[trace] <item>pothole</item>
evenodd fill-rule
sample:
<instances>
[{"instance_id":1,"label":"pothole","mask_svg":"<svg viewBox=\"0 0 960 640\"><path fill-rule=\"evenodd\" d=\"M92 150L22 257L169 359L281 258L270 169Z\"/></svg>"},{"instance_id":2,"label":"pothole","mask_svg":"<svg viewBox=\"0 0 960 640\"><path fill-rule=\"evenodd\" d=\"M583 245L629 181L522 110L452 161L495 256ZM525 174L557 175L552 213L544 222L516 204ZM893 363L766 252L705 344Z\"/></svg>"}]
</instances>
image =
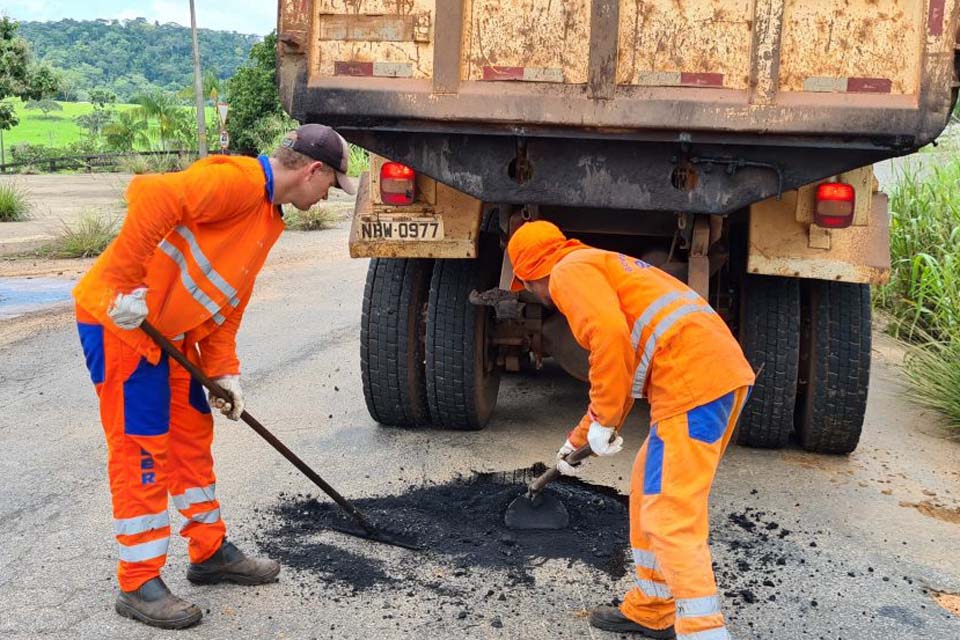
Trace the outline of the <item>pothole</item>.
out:
<instances>
[{"instance_id":1,"label":"pothole","mask_svg":"<svg viewBox=\"0 0 960 640\"><path fill-rule=\"evenodd\" d=\"M418 541L427 550L420 554L348 537L334 530L350 523L334 503L319 501L308 495L282 496L279 504L268 514L257 538L262 550L289 568L346 585L358 591L400 580L410 581L382 558L413 565L423 587L438 588L422 576L437 575L462 578L474 570L500 572L507 582L532 584L534 570L551 560L563 560L571 568L575 561L614 579L624 576L628 569L628 519L627 498L611 489L564 478L547 488L563 502L570 515L571 527L558 531L512 531L503 524L503 515L510 502L524 491L526 481L544 469L536 467L513 472L471 475L445 483L414 487L403 494L355 500L356 506L376 525Z\"/></svg>"}]
</instances>

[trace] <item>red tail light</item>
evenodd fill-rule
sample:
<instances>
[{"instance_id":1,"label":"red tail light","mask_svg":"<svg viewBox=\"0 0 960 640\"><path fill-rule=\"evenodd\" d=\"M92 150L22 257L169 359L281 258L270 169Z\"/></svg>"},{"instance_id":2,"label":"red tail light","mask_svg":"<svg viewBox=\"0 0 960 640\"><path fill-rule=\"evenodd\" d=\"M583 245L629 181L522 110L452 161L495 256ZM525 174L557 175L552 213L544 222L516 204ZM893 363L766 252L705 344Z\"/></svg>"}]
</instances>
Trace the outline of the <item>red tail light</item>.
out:
<instances>
[{"instance_id":1,"label":"red tail light","mask_svg":"<svg viewBox=\"0 0 960 640\"><path fill-rule=\"evenodd\" d=\"M846 228L852 224L855 205L855 191L851 185L843 183L824 183L819 185L817 189L814 221L818 226L826 228Z\"/></svg>"},{"instance_id":2,"label":"red tail light","mask_svg":"<svg viewBox=\"0 0 960 640\"><path fill-rule=\"evenodd\" d=\"M397 205L409 205L414 202L415 192L415 179L416 175L413 169L400 163L388 162L382 165L380 172L380 183L381 199L384 204Z\"/></svg>"}]
</instances>

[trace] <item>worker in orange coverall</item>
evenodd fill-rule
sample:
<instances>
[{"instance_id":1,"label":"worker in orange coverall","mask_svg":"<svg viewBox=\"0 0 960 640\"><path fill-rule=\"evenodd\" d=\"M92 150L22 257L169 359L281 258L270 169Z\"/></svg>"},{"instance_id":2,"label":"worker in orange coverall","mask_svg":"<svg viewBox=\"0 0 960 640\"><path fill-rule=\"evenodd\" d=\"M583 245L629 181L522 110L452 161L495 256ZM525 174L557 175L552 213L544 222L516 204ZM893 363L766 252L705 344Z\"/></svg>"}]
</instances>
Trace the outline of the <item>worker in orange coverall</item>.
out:
<instances>
[{"instance_id":1,"label":"worker in orange coverall","mask_svg":"<svg viewBox=\"0 0 960 640\"><path fill-rule=\"evenodd\" d=\"M549 307L554 307L565 316L578 343L589 351L590 406L558 453L558 466L563 474L576 475L583 465L571 466L563 457L588 443L596 456L619 453L624 443L619 431L636 398L647 397L651 408L651 428L633 466L630 501L630 538L636 567L635 584L620 607L600 607L591 612L590 625L607 631L636 633L649 638L678 638L682 640L728 640L708 544L708 495L720 460L756 377L729 329L703 298L672 276L636 258L590 247L568 238L552 223L537 220L519 227L507 245L515 276L514 289L525 287Z\"/></svg>"},{"instance_id":2,"label":"worker in orange coverall","mask_svg":"<svg viewBox=\"0 0 960 640\"><path fill-rule=\"evenodd\" d=\"M201 609L173 595L159 576L166 559L170 532L168 494L186 521L179 534L187 538L190 561L187 578L196 585L229 582L254 586L276 580L281 567L276 561L248 557L225 538L225 527L216 497L212 455L213 419L201 386L179 365L167 357L139 327L145 319L176 344L186 356L227 391L233 400L210 399L229 419L238 420L244 405L235 337L257 275L284 226L280 205L290 203L304 211L326 197L332 185L355 194L355 185L345 176L350 148L341 136L329 127L310 123L287 135L270 158L210 156L177 173L134 177L127 191L128 215L118 236L75 288L78 328L87 366L99 398L101 418L107 441L114 530L119 547L118 579L121 591L114 606L119 614L161 628L184 628L201 620Z\"/></svg>"}]
</instances>

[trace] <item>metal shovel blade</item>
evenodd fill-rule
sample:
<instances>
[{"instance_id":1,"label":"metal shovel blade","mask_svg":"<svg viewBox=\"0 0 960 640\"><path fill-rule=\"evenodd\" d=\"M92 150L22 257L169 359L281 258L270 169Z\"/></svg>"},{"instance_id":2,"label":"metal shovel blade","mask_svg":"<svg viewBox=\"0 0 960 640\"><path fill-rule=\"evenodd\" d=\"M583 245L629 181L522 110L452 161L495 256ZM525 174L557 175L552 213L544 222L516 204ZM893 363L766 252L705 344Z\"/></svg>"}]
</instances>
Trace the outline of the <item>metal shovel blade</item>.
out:
<instances>
[{"instance_id":1,"label":"metal shovel blade","mask_svg":"<svg viewBox=\"0 0 960 640\"><path fill-rule=\"evenodd\" d=\"M528 493L518 496L508 507L504 516L505 525L510 529L521 530L556 530L563 529L569 526L569 515L565 507L558 497L550 493L541 492L532 496Z\"/></svg>"}]
</instances>

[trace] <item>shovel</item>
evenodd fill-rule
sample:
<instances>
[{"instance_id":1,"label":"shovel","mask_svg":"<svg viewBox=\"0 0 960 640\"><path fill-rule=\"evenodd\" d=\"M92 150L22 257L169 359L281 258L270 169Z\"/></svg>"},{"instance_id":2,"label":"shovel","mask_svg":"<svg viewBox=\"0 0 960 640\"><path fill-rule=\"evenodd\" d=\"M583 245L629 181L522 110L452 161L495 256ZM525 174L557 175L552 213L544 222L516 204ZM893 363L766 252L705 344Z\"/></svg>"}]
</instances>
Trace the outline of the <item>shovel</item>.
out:
<instances>
[{"instance_id":1,"label":"shovel","mask_svg":"<svg viewBox=\"0 0 960 640\"><path fill-rule=\"evenodd\" d=\"M383 531L373 526L361 512L349 501L340 494L257 420L244 409L240 418L276 450L295 466L316 485L336 502L357 524L359 528L345 527L334 527L337 531L358 537L386 544L414 550L423 550L419 544L400 535ZM232 397L215 382L209 378L151 324L144 320L140 327L166 354L190 373L193 378L216 397L229 401Z\"/></svg>"},{"instance_id":2,"label":"shovel","mask_svg":"<svg viewBox=\"0 0 960 640\"><path fill-rule=\"evenodd\" d=\"M528 484L527 492L517 497L508 507L504 516L505 525L510 529L521 530L557 530L566 528L569 524L569 515L563 503L555 495L543 493L543 489L562 475L555 465ZM564 457L567 463L574 464L592 455L591 445L587 444Z\"/></svg>"}]
</instances>

